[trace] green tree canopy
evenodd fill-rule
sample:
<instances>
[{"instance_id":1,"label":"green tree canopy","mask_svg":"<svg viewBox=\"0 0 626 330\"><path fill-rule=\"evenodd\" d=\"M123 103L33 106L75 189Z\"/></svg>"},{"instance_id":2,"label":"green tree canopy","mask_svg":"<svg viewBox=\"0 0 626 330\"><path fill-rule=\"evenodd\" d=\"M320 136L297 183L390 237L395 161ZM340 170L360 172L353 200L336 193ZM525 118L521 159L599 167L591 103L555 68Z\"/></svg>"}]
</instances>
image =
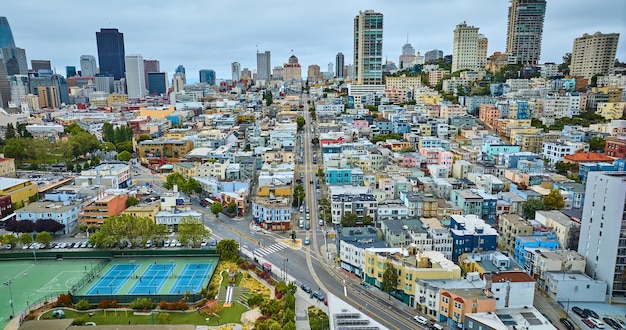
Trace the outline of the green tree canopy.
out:
<instances>
[{"instance_id":1,"label":"green tree canopy","mask_svg":"<svg viewBox=\"0 0 626 330\"><path fill-rule=\"evenodd\" d=\"M603 151L606 143L606 140L603 138L599 136L594 136L596 137L592 137L589 141L589 146L591 151Z\"/></svg>"},{"instance_id":2,"label":"green tree canopy","mask_svg":"<svg viewBox=\"0 0 626 330\"><path fill-rule=\"evenodd\" d=\"M45 232L39 232L36 236L35 241L38 243L44 244L46 247L52 241L53 237L50 233L43 231Z\"/></svg>"},{"instance_id":3,"label":"green tree canopy","mask_svg":"<svg viewBox=\"0 0 626 330\"><path fill-rule=\"evenodd\" d=\"M346 212L341 220L341 225L344 227L351 227L356 225L357 223L358 218L357 215L350 212Z\"/></svg>"},{"instance_id":4,"label":"green tree canopy","mask_svg":"<svg viewBox=\"0 0 626 330\"><path fill-rule=\"evenodd\" d=\"M219 202L216 201L211 204L210 209L211 213L212 213L217 217L219 213L221 213L223 210L223 205Z\"/></svg>"},{"instance_id":5,"label":"green tree canopy","mask_svg":"<svg viewBox=\"0 0 626 330\"><path fill-rule=\"evenodd\" d=\"M216 248L216 252L220 255L223 260L227 260L234 261L238 259L238 255L239 245L235 240L231 239L226 239L218 242Z\"/></svg>"},{"instance_id":6,"label":"green tree canopy","mask_svg":"<svg viewBox=\"0 0 626 330\"><path fill-rule=\"evenodd\" d=\"M187 244L190 242L194 245L198 244L204 240L210 237L210 231L206 228L201 220L193 217L183 217L180 221L178 228L178 233L179 241L183 244Z\"/></svg>"},{"instance_id":7,"label":"green tree canopy","mask_svg":"<svg viewBox=\"0 0 626 330\"><path fill-rule=\"evenodd\" d=\"M178 185L178 191L182 192L188 195L193 192L197 192L198 193L202 191L200 183L196 180L192 178L187 178L183 177L181 173L175 172L170 174L166 177L166 181L163 183L163 187L167 189L173 189L174 185Z\"/></svg>"},{"instance_id":8,"label":"green tree canopy","mask_svg":"<svg viewBox=\"0 0 626 330\"><path fill-rule=\"evenodd\" d=\"M296 120L296 121L298 128L298 129L302 129L303 126L304 128L305 122L305 118L302 116L298 116Z\"/></svg>"},{"instance_id":9,"label":"green tree canopy","mask_svg":"<svg viewBox=\"0 0 626 330\"><path fill-rule=\"evenodd\" d=\"M236 202L235 201L231 201L227 204L226 209L226 211L230 214L236 214L238 210L238 207Z\"/></svg>"},{"instance_id":10,"label":"green tree canopy","mask_svg":"<svg viewBox=\"0 0 626 330\"><path fill-rule=\"evenodd\" d=\"M558 174L565 175L567 174L567 172L578 167L576 164L572 163L568 163L560 161L556 163L555 164L555 170Z\"/></svg>"},{"instance_id":11,"label":"green tree canopy","mask_svg":"<svg viewBox=\"0 0 626 330\"><path fill-rule=\"evenodd\" d=\"M25 245L28 244L32 243L33 240L31 234L27 233L22 233L19 237L18 239L20 243Z\"/></svg>"},{"instance_id":12,"label":"green tree canopy","mask_svg":"<svg viewBox=\"0 0 626 330\"><path fill-rule=\"evenodd\" d=\"M128 207L132 206L136 206L139 202L139 200L134 196L129 196L126 202L126 206Z\"/></svg>"},{"instance_id":13,"label":"green tree canopy","mask_svg":"<svg viewBox=\"0 0 626 330\"><path fill-rule=\"evenodd\" d=\"M385 269L383 273L382 284L382 291L389 293L397 291L397 286L398 276L396 270L391 262L387 261Z\"/></svg>"},{"instance_id":14,"label":"green tree canopy","mask_svg":"<svg viewBox=\"0 0 626 330\"><path fill-rule=\"evenodd\" d=\"M124 162L128 162L132 157L132 154L126 150L124 150L117 155L117 159Z\"/></svg>"},{"instance_id":15,"label":"green tree canopy","mask_svg":"<svg viewBox=\"0 0 626 330\"><path fill-rule=\"evenodd\" d=\"M565 206L565 202L563 197L559 189L552 189L548 195L544 197L543 204L544 202L544 209L547 210L560 210Z\"/></svg>"},{"instance_id":16,"label":"green tree canopy","mask_svg":"<svg viewBox=\"0 0 626 330\"><path fill-rule=\"evenodd\" d=\"M366 214L363 218L362 223L364 226L370 226L374 224L373 218L371 216L367 215Z\"/></svg>"},{"instance_id":17,"label":"green tree canopy","mask_svg":"<svg viewBox=\"0 0 626 330\"><path fill-rule=\"evenodd\" d=\"M104 246L125 241L132 243L134 245L145 245L148 240L163 240L167 235L167 227L164 225L156 225L153 220L147 217L137 217L127 214L122 214L117 216L112 216L106 219L97 232L91 235L89 238L90 243L100 246Z\"/></svg>"},{"instance_id":18,"label":"green tree canopy","mask_svg":"<svg viewBox=\"0 0 626 330\"><path fill-rule=\"evenodd\" d=\"M522 204L523 212L524 217L528 219L534 219L535 217L535 212L539 210L543 210L544 208L544 204L542 200L538 199L531 199L529 200L528 200Z\"/></svg>"},{"instance_id":19,"label":"green tree canopy","mask_svg":"<svg viewBox=\"0 0 626 330\"><path fill-rule=\"evenodd\" d=\"M293 197L293 206L298 207L302 205L304 203L306 194L305 193L304 187L302 185L298 185L294 188Z\"/></svg>"}]
</instances>

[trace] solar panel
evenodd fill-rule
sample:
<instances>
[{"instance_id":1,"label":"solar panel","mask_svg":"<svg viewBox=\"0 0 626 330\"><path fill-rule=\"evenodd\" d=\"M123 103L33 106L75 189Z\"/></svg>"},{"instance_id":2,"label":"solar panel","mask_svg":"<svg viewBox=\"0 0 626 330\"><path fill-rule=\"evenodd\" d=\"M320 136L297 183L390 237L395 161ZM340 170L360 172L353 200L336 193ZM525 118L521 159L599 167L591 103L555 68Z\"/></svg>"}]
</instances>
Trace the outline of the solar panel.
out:
<instances>
[{"instance_id":1,"label":"solar panel","mask_svg":"<svg viewBox=\"0 0 626 330\"><path fill-rule=\"evenodd\" d=\"M513 326L517 325L517 322L513 320L502 320L502 323L507 326Z\"/></svg>"},{"instance_id":2,"label":"solar panel","mask_svg":"<svg viewBox=\"0 0 626 330\"><path fill-rule=\"evenodd\" d=\"M542 325L543 323L539 319L535 318L529 318L525 320L529 323L529 324L533 326Z\"/></svg>"},{"instance_id":3,"label":"solar panel","mask_svg":"<svg viewBox=\"0 0 626 330\"><path fill-rule=\"evenodd\" d=\"M497 314L497 316L501 319L512 319L512 316L508 314Z\"/></svg>"}]
</instances>

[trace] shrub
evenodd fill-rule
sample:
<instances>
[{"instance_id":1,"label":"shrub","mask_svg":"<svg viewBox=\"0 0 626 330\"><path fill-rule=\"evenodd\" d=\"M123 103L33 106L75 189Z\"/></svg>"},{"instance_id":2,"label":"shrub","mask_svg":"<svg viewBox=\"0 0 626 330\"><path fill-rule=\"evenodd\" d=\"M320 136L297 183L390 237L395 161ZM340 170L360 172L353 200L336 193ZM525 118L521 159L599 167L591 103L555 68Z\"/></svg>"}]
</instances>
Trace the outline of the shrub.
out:
<instances>
[{"instance_id":1,"label":"shrub","mask_svg":"<svg viewBox=\"0 0 626 330\"><path fill-rule=\"evenodd\" d=\"M72 325L81 326L85 324L86 322L85 318L83 317L77 317L73 320Z\"/></svg>"},{"instance_id":2,"label":"shrub","mask_svg":"<svg viewBox=\"0 0 626 330\"><path fill-rule=\"evenodd\" d=\"M57 307L71 307L72 305L72 300L71 295L67 294L60 294L57 299L56 306Z\"/></svg>"},{"instance_id":3,"label":"shrub","mask_svg":"<svg viewBox=\"0 0 626 330\"><path fill-rule=\"evenodd\" d=\"M165 310L168 304L165 300L161 300L163 301L160 301L159 305L159 309L161 309Z\"/></svg>"},{"instance_id":4,"label":"shrub","mask_svg":"<svg viewBox=\"0 0 626 330\"><path fill-rule=\"evenodd\" d=\"M260 305L264 300L264 296L261 294L254 294L247 299L247 304L252 308Z\"/></svg>"},{"instance_id":5,"label":"shrub","mask_svg":"<svg viewBox=\"0 0 626 330\"><path fill-rule=\"evenodd\" d=\"M111 300L110 303L110 307L112 308L116 308L118 307L118 303L117 300Z\"/></svg>"},{"instance_id":6,"label":"shrub","mask_svg":"<svg viewBox=\"0 0 626 330\"><path fill-rule=\"evenodd\" d=\"M204 298L202 299L193 306L197 308L204 306L208 300L207 298Z\"/></svg>"},{"instance_id":7,"label":"shrub","mask_svg":"<svg viewBox=\"0 0 626 330\"><path fill-rule=\"evenodd\" d=\"M159 308L163 310L184 310L188 309L187 303L184 301L177 301L169 303L165 301L161 301L159 304Z\"/></svg>"},{"instance_id":8,"label":"shrub","mask_svg":"<svg viewBox=\"0 0 626 330\"><path fill-rule=\"evenodd\" d=\"M156 317L158 321L159 324L167 324L171 323L170 313L158 313Z\"/></svg>"},{"instance_id":9,"label":"shrub","mask_svg":"<svg viewBox=\"0 0 626 330\"><path fill-rule=\"evenodd\" d=\"M149 298L136 298L135 300L131 301L130 305L129 303L130 308L135 309L152 309L156 307L156 303L152 300Z\"/></svg>"},{"instance_id":10,"label":"shrub","mask_svg":"<svg viewBox=\"0 0 626 330\"><path fill-rule=\"evenodd\" d=\"M109 308L110 302L111 301L107 299L103 299L98 302L97 307L101 309L105 308Z\"/></svg>"},{"instance_id":11,"label":"shrub","mask_svg":"<svg viewBox=\"0 0 626 330\"><path fill-rule=\"evenodd\" d=\"M89 302L85 299L82 299L76 303L75 308L78 310L86 310L90 308L90 306Z\"/></svg>"}]
</instances>

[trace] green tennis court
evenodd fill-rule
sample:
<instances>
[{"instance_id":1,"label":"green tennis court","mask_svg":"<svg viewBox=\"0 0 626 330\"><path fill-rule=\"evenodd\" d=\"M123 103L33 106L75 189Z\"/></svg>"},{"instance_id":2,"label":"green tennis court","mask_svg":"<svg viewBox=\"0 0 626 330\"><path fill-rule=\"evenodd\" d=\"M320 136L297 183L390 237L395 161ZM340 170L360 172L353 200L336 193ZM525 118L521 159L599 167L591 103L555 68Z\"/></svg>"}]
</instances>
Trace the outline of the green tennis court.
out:
<instances>
[{"instance_id":1,"label":"green tennis court","mask_svg":"<svg viewBox=\"0 0 626 330\"><path fill-rule=\"evenodd\" d=\"M92 265L91 259L67 259L63 260L38 260L4 261L0 262L0 283L6 283L0 287L0 329L4 328L8 322L11 314L10 295L13 299L13 306L16 316L30 304L47 297L52 298L57 296L61 293L66 293L77 283L86 276ZM10 285L5 284L10 281Z\"/></svg>"}]
</instances>

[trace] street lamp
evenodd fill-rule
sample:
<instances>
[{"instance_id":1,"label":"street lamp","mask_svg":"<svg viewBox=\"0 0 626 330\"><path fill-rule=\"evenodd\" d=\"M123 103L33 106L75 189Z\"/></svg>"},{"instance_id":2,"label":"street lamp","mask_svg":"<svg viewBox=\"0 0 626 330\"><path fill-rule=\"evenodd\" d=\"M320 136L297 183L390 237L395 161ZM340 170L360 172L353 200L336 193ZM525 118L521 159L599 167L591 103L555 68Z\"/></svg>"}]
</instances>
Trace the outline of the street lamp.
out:
<instances>
[{"instance_id":1,"label":"street lamp","mask_svg":"<svg viewBox=\"0 0 626 330\"><path fill-rule=\"evenodd\" d=\"M205 319L207 327L209 326L209 322L210 318L208 317L205 318Z\"/></svg>"},{"instance_id":2,"label":"street lamp","mask_svg":"<svg viewBox=\"0 0 626 330\"><path fill-rule=\"evenodd\" d=\"M9 302L11 309L12 313L10 317L11 319L13 318L15 314L14 307L14 303L12 295L12 290L11 286L12 280L8 280L3 284L9 287L10 298Z\"/></svg>"}]
</instances>

